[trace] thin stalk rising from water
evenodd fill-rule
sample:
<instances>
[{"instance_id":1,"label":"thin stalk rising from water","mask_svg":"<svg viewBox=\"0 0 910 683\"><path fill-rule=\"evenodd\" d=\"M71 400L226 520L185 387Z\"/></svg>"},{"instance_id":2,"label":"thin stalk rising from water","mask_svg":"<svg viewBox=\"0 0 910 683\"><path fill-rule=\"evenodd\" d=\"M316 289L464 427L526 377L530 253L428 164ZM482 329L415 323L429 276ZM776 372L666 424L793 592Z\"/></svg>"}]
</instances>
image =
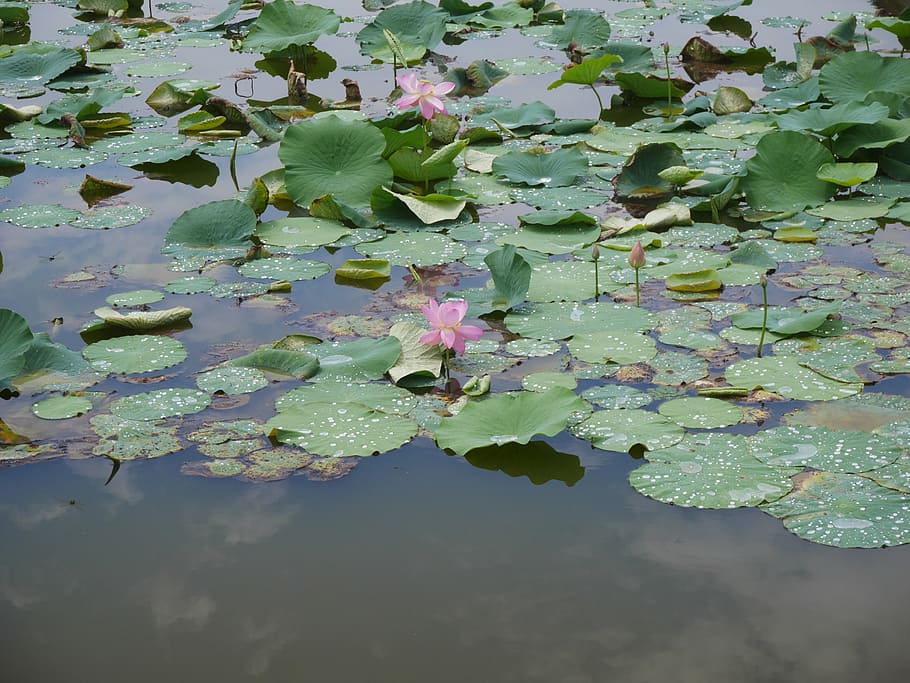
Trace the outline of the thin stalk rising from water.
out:
<instances>
[{"instance_id":1,"label":"thin stalk rising from water","mask_svg":"<svg viewBox=\"0 0 910 683\"><path fill-rule=\"evenodd\" d=\"M767 289L767 278L765 274L760 275L760 284L762 288L763 300L763 315L761 332L756 355L758 358L762 358L762 349L764 341L767 323L768 308Z\"/></svg>"}]
</instances>

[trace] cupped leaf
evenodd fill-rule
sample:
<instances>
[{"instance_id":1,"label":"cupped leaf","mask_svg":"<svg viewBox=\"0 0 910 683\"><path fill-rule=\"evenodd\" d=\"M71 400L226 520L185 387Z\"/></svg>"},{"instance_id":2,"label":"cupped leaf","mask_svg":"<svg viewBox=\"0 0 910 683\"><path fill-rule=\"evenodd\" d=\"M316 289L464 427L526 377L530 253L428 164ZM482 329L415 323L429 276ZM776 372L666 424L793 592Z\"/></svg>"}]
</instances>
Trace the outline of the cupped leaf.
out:
<instances>
[{"instance_id":1,"label":"cupped leaf","mask_svg":"<svg viewBox=\"0 0 910 683\"><path fill-rule=\"evenodd\" d=\"M368 204L371 194L376 187L390 184L392 180L392 168L382 157L385 147L385 138L376 126L363 121L342 119L333 115L296 123L288 128L279 148L279 157L285 166L285 181L288 193L297 205L307 206L317 198L330 194L341 201L356 205Z\"/></svg>"},{"instance_id":2,"label":"cupped leaf","mask_svg":"<svg viewBox=\"0 0 910 683\"><path fill-rule=\"evenodd\" d=\"M329 381L365 382L380 379L397 361L401 353L401 343L394 335L380 339L362 339L346 342L323 343L309 347L313 354L319 361L319 371L314 380Z\"/></svg>"},{"instance_id":3,"label":"cupped leaf","mask_svg":"<svg viewBox=\"0 0 910 683\"><path fill-rule=\"evenodd\" d=\"M274 0L264 6L257 19L253 22L247 35L243 40L243 49L247 51L266 53L284 50L292 46L304 46L315 42L320 36L337 32L341 19L333 10L307 4L300 5L284 0Z\"/></svg>"},{"instance_id":4,"label":"cupped leaf","mask_svg":"<svg viewBox=\"0 0 910 683\"><path fill-rule=\"evenodd\" d=\"M0 393L14 390L9 381L20 373L25 366L25 354L33 339L33 335L25 319L17 313L9 309L0 308Z\"/></svg>"},{"instance_id":5,"label":"cupped leaf","mask_svg":"<svg viewBox=\"0 0 910 683\"><path fill-rule=\"evenodd\" d=\"M819 85L822 95L834 102L863 102L869 93L880 91L895 93L903 97L910 97L910 62L899 57L884 57L872 51L857 51L842 54L836 57L823 66L819 73Z\"/></svg>"},{"instance_id":6,"label":"cupped leaf","mask_svg":"<svg viewBox=\"0 0 910 683\"><path fill-rule=\"evenodd\" d=\"M293 376L299 379L306 379L314 375L319 370L319 360L314 356L304 352L281 349L260 349L250 354L231 360L228 364L232 366L247 367Z\"/></svg>"},{"instance_id":7,"label":"cupped leaf","mask_svg":"<svg viewBox=\"0 0 910 683\"><path fill-rule=\"evenodd\" d=\"M564 429L570 415L574 412L584 410L586 404L570 390L558 387L544 392L524 392L495 395L480 401L468 403L457 415L444 419L436 430L436 441L440 448L449 449L462 455L473 449L511 443L526 444L536 435L554 436Z\"/></svg>"},{"instance_id":8,"label":"cupped leaf","mask_svg":"<svg viewBox=\"0 0 910 683\"><path fill-rule=\"evenodd\" d=\"M618 198L640 199L645 198L657 198L669 196L674 190L673 185L659 175L661 171L673 167L686 166L681 150L675 143L653 143L640 146L628 160L620 172L612 181Z\"/></svg>"},{"instance_id":9,"label":"cupped leaf","mask_svg":"<svg viewBox=\"0 0 910 683\"><path fill-rule=\"evenodd\" d=\"M570 67L562 72L559 79L548 86L548 90L556 88L566 84L588 85L592 86L607 68L614 63L622 62L622 58L612 54L605 54L598 57L584 59L581 63Z\"/></svg>"},{"instance_id":10,"label":"cupped leaf","mask_svg":"<svg viewBox=\"0 0 910 683\"><path fill-rule=\"evenodd\" d=\"M222 200L212 202L187 210L178 217L165 235L163 253L178 253L187 249L204 251L222 249L244 250L250 245L249 238L253 233L257 222L256 213L246 204L236 200Z\"/></svg>"},{"instance_id":11,"label":"cupped leaf","mask_svg":"<svg viewBox=\"0 0 910 683\"><path fill-rule=\"evenodd\" d=\"M508 179L512 182L535 186L559 187L572 185L578 176L586 173L588 168L587 158L575 148L565 148L549 153L543 150L521 151L512 151L496 158L492 165L493 172Z\"/></svg>"},{"instance_id":12,"label":"cupped leaf","mask_svg":"<svg viewBox=\"0 0 910 683\"><path fill-rule=\"evenodd\" d=\"M817 177L818 171L823 165L833 163L835 159L828 149L810 137L793 131L766 134L756 146L756 155L746 162L746 175L742 180L740 186L745 193L748 204L754 209L779 212L792 211L820 205L829 199L836 192L836 186Z\"/></svg>"},{"instance_id":13,"label":"cupped leaf","mask_svg":"<svg viewBox=\"0 0 910 683\"><path fill-rule=\"evenodd\" d=\"M383 9L356 37L363 54L389 62L393 62L393 53L384 31L390 32L401 45L408 60L421 58L426 50L435 48L442 39L445 33L448 14L441 9L421 0L415 1Z\"/></svg>"},{"instance_id":14,"label":"cupped leaf","mask_svg":"<svg viewBox=\"0 0 910 683\"><path fill-rule=\"evenodd\" d=\"M94 314L108 324L136 331L144 331L174 325L190 318L192 310L186 307L179 306L157 311L134 311L124 314L109 307L95 309Z\"/></svg>"}]
</instances>

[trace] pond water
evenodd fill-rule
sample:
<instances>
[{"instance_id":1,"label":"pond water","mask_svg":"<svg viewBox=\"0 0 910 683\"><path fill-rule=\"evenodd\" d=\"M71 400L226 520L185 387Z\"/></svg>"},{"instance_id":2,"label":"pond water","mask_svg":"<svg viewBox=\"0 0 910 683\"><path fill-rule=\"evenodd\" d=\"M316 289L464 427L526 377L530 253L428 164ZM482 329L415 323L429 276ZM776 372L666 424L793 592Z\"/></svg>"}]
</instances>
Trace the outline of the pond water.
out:
<instances>
[{"instance_id":1,"label":"pond water","mask_svg":"<svg viewBox=\"0 0 910 683\"><path fill-rule=\"evenodd\" d=\"M123 397L169 387L195 387L196 373L293 333L346 338L384 335L390 315L413 314L426 297L483 285L489 273L459 264L420 268L421 284L398 262L379 290L336 285L331 276L296 282L279 298L168 294L158 306L192 307L192 323L169 334L184 345L189 359L176 367L106 377L88 390L100 392L91 414L62 421L35 418L31 404L53 393L30 385L0 404L0 421L37 443L53 444L51 454L0 469L0 681L237 681L492 681L590 683L602 681L897 681L906 679L910 548L844 549L806 542L759 508L705 510L665 505L630 488L628 475L644 463L640 445L629 453L601 450L565 431L495 453L450 456L425 435L377 457L361 458L346 475L324 482L314 473L272 481L186 476L208 460L189 440L165 457L118 461L92 454L99 441L89 420ZM0 209L43 203L87 210L77 190L86 174L131 185L122 204L151 210L138 224L112 230L30 229L0 222L0 307L17 311L36 332L79 352L88 345L81 333L108 296L140 289L158 290L184 275L161 250L172 223L193 206L236 197L228 142L225 153L197 156L165 175L105 161L84 168L56 169L31 163L0 192ZM177 77L217 81L219 96L253 105L284 99L287 83L254 67L261 55L231 51L223 38L204 48L166 44L112 69L124 79L131 65L175 61L192 67ZM859 0L836 0L821 8L760 1L732 12L755 26L755 45L775 47L775 59L792 60L793 28L766 26L761 19L800 12L810 21L801 35L826 35L846 13L876 11ZM566 54L538 46L539 35L509 30L434 49L443 56L422 72L435 81L446 69L480 60L543 56L562 64ZM595 97L576 85L548 91L552 73L506 77L487 94L517 103L543 100L564 119L591 116ZM211 408L178 424L181 437L213 421L267 420L275 414L274 400L301 383L271 375L267 388L214 400ZM883 218L873 236L826 244L821 268L849 266L887 277L869 244L907 246L907 225ZM390 114L391 64L374 69L338 71L309 87L325 100L344 100L343 77L358 80L369 116ZM636 39L678 50L693 34L739 46L744 40L709 32L702 23L679 23L679 6L647 1L646 8L668 10L650 17ZM31 3L30 40L81 46L88 32L73 32L75 9L51 3ZM368 65L352 36L372 14L351 0L323 5L355 20L317 43L342 66ZM566 372L565 356L528 357L493 375L494 393L518 388L530 372ZM235 158L239 188L281 166L275 144ZM740 88L755 101L764 95L762 75L729 70L699 82L695 90L713 94L723 84ZM798 400L749 404L766 412L732 429L751 437L809 403ZM225 8L218 0L154 6L155 17L210 17ZM168 76L135 78L141 93L108 107L137 117L154 115L143 100ZM480 207L480 220L515 225L528 204ZM864 392L910 397L905 375L880 375ZM362 254L342 245L304 255L335 267ZM762 290L756 286L727 288L722 300L758 306ZM634 30L616 18L639 3L599 2L617 33ZM643 303L657 311L675 306L653 282L642 287ZM899 54L894 35L877 30L871 46L884 54ZM626 381L663 399L683 395L675 386ZM225 283L244 280L230 264L207 268L205 274ZM771 302L785 304L801 293L772 278ZM804 275L798 258L780 264L773 278ZM61 95L51 90L37 97L3 102L46 106ZM605 382L580 374L579 392ZM287 216L288 210L268 207L261 221ZM623 209L604 200L599 219ZM510 339L499 323L484 336ZM620 89L598 85L605 102ZM899 406L889 419L906 419L910 411ZM712 376L722 374L724 360L712 360ZM635 303L627 285L617 297ZM844 516L846 527L867 522ZM176 131L176 115L161 130ZM908 303L894 303L897 318ZM674 75L687 76L674 59Z\"/></svg>"}]
</instances>

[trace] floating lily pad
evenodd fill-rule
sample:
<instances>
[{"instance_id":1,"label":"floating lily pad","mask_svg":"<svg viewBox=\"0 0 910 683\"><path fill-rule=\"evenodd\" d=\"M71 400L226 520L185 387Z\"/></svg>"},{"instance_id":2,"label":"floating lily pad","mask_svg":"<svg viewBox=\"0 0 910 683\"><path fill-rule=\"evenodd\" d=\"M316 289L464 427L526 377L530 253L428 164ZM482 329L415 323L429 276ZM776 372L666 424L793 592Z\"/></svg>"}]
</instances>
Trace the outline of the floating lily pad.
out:
<instances>
[{"instance_id":1,"label":"floating lily pad","mask_svg":"<svg viewBox=\"0 0 910 683\"><path fill-rule=\"evenodd\" d=\"M576 334L568 343L569 352L580 360L591 363L613 363L622 365L645 362L657 355L656 342L652 337L636 333L610 332L599 331Z\"/></svg>"},{"instance_id":2,"label":"floating lily pad","mask_svg":"<svg viewBox=\"0 0 910 683\"><path fill-rule=\"evenodd\" d=\"M164 295L160 292L156 290L136 290L128 292L124 292L108 296L105 300L109 305L114 306L130 307L147 305L164 299Z\"/></svg>"},{"instance_id":3,"label":"floating lily pad","mask_svg":"<svg viewBox=\"0 0 910 683\"><path fill-rule=\"evenodd\" d=\"M803 466L831 472L858 473L876 469L894 462L905 451L901 445L887 436L852 430L832 430L821 427L791 425L761 431L750 440L750 447L754 456L763 462L773 466Z\"/></svg>"},{"instance_id":4,"label":"floating lily pad","mask_svg":"<svg viewBox=\"0 0 910 683\"><path fill-rule=\"evenodd\" d=\"M89 345L83 349L83 355L91 364L94 369L104 372L117 373L142 373L174 366L186 359L187 353L183 345L178 341L169 337L149 335L132 335L124 337L99 341Z\"/></svg>"},{"instance_id":5,"label":"floating lily pad","mask_svg":"<svg viewBox=\"0 0 910 683\"><path fill-rule=\"evenodd\" d=\"M238 269L244 277L299 281L315 279L330 272L331 266L325 262L312 260L288 258L274 258L255 260L248 262Z\"/></svg>"},{"instance_id":6,"label":"floating lily pad","mask_svg":"<svg viewBox=\"0 0 910 683\"><path fill-rule=\"evenodd\" d=\"M152 210L145 207L134 205L123 206L101 207L84 212L82 216L71 223L75 227L83 229L89 229L104 230L121 228L137 224L152 214Z\"/></svg>"},{"instance_id":7,"label":"floating lily pad","mask_svg":"<svg viewBox=\"0 0 910 683\"><path fill-rule=\"evenodd\" d=\"M551 187L569 186L573 184L577 176L585 174L588 168L587 158L580 152L572 147L548 153L543 150L535 151L519 151L509 152L494 159L492 167L494 173L506 177L509 181L534 186L541 185Z\"/></svg>"},{"instance_id":8,"label":"floating lily pad","mask_svg":"<svg viewBox=\"0 0 910 683\"><path fill-rule=\"evenodd\" d=\"M299 407L289 407L267 422L266 429L278 441L300 447L311 453L328 457L369 456L396 449L411 440L417 434L417 423L411 419L378 411L358 403L325 403L314 401Z\"/></svg>"},{"instance_id":9,"label":"floating lily pad","mask_svg":"<svg viewBox=\"0 0 910 683\"><path fill-rule=\"evenodd\" d=\"M303 408L305 404L318 403L340 404L345 403L359 403L384 413L405 415L417 404L417 397L408 391L388 384L368 383L358 383L339 381L309 385L289 391L276 399L275 405L277 412L283 412L292 408Z\"/></svg>"},{"instance_id":10,"label":"floating lily pad","mask_svg":"<svg viewBox=\"0 0 910 683\"><path fill-rule=\"evenodd\" d=\"M737 406L715 398L695 397L687 397L666 401L657 408L659 412L684 428L715 429L729 426L741 422L744 416L742 409Z\"/></svg>"},{"instance_id":11,"label":"floating lily pad","mask_svg":"<svg viewBox=\"0 0 910 683\"><path fill-rule=\"evenodd\" d=\"M571 432L579 438L590 441L594 447L610 451L625 452L637 444L643 445L646 449L651 450L668 447L680 441L684 435L684 430L666 417L653 412L635 409L612 409L597 411L584 421L571 427Z\"/></svg>"},{"instance_id":12,"label":"floating lily pad","mask_svg":"<svg viewBox=\"0 0 910 683\"><path fill-rule=\"evenodd\" d=\"M208 291L217 284L217 280L204 276L190 276L172 281L163 286L164 291L174 294L195 294Z\"/></svg>"},{"instance_id":13,"label":"floating lily pad","mask_svg":"<svg viewBox=\"0 0 910 683\"><path fill-rule=\"evenodd\" d=\"M377 241L360 244L355 248L358 252L372 259L385 259L396 265L432 265L450 263L467 255L467 249L463 244L438 233L423 233L401 232L391 234Z\"/></svg>"},{"instance_id":14,"label":"floating lily pad","mask_svg":"<svg viewBox=\"0 0 910 683\"><path fill-rule=\"evenodd\" d=\"M0 211L0 221L5 221L23 228L44 228L55 227L74 222L82 216L81 212L54 204L32 204Z\"/></svg>"},{"instance_id":15,"label":"floating lily pad","mask_svg":"<svg viewBox=\"0 0 910 683\"><path fill-rule=\"evenodd\" d=\"M760 387L791 399L813 401L833 400L859 393L862 389L862 383L844 383L831 380L808 368L801 366L795 357L773 357L754 358L736 362L727 368L726 375L727 381L734 386L751 388Z\"/></svg>"},{"instance_id":16,"label":"floating lily pad","mask_svg":"<svg viewBox=\"0 0 910 683\"><path fill-rule=\"evenodd\" d=\"M463 455L472 449L511 443L526 444L536 435L554 436L564 429L571 413L585 409L585 403L569 389L558 387L545 392L524 392L494 395L483 400L469 403L457 415L443 420L436 431L437 445Z\"/></svg>"},{"instance_id":17,"label":"floating lily pad","mask_svg":"<svg viewBox=\"0 0 910 683\"><path fill-rule=\"evenodd\" d=\"M309 347L312 353L319 361L319 371L313 380L324 381L343 381L364 382L380 379L395 363L401 354L401 344L396 337L389 336L381 339L360 339L348 342L336 342L313 345Z\"/></svg>"},{"instance_id":18,"label":"floating lily pad","mask_svg":"<svg viewBox=\"0 0 910 683\"><path fill-rule=\"evenodd\" d=\"M343 237L351 234L351 229L340 223L331 220L309 217L290 217L261 223L255 228L255 235L265 244L284 247L317 247L331 244Z\"/></svg>"},{"instance_id":19,"label":"floating lily pad","mask_svg":"<svg viewBox=\"0 0 910 683\"><path fill-rule=\"evenodd\" d=\"M211 401L209 394L198 390L182 388L167 388L133 395L118 399L111 403L110 409L112 414L123 419L142 421L156 420L173 416L193 414L202 411L210 405Z\"/></svg>"},{"instance_id":20,"label":"floating lily pad","mask_svg":"<svg viewBox=\"0 0 910 683\"><path fill-rule=\"evenodd\" d=\"M688 507L723 509L752 506L763 502L776 500L790 491L792 484L790 478L791 471L769 467L750 455L743 436L729 434L705 434L686 438L675 446L648 453L649 462L631 473L629 479L632 486L641 493L666 503Z\"/></svg>"},{"instance_id":21,"label":"floating lily pad","mask_svg":"<svg viewBox=\"0 0 910 683\"><path fill-rule=\"evenodd\" d=\"M66 419L79 416L91 410L92 408L92 401L85 397L73 395L61 396L51 397L35 403L32 407L34 414L40 418L50 420Z\"/></svg>"},{"instance_id":22,"label":"floating lily pad","mask_svg":"<svg viewBox=\"0 0 910 683\"><path fill-rule=\"evenodd\" d=\"M254 368L238 367L217 368L199 375L196 379L197 386L202 390L210 394L221 393L232 395L255 392L267 386L268 380L264 373Z\"/></svg>"},{"instance_id":23,"label":"floating lily pad","mask_svg":"<svg viewBox=\"0 0 910 683\"><path fill-rule=\"evenodd\" d=\"M582 398L599 407L607 409L633 409L643 407L652 402L652 398L646 393L632 387L621 385L605 385L590 388L582 393Z\"/></svg>"},{"instance_id":24,"label":"floating lily pad","mask_svg":"<svg viewBox=\"0 0 910 683\"><path fill-rule=\"evenodd\" d=\"M229 364L233 366L255 368L262 370L293 376L302 379L309 378L319 370L319 360L314 356L304 352L281 349L261 349L242 357L231 360Z\"/></svg>"},{"instance_id":25,"label":"floating lily pad","mask_svg":"<svg viewBox=\"0 0 910 683\"><path fill-rule=\"evenodd\" d=\"M124 418L108 414L95 415L90 419L93 429L101 438L92 452L96 455L106 455L116 460L132 460L142 458L157 458L182 450L183 446L176 435L177 427L164 425L152 420L144 421Z\"/></svg>"},{"instance_id":26,"label":"floating lily pad","mask_svg":"<svg viewBox=\"0 0 910 683\"><path fill-rule=\"evenodd\" d=\"M811 542L843 548L873 548L910 543L910 496L881 486L865 478L854 475L819 471L808 473L800 477L793 492L778 501L761 506L764 511L782 520L789 531Z\"/></svg>"},{"instance_id":27,"label":"floating lily pad","mask_svg":"<svg viewBox=\"0 0 910 683\"><path fill-rule=\"evenodd\" d=\"M607 302L583 304L568 302L570 303L542 303L525 306L508 314L505 319L506 326L512 331L523 336L546 340L554 340L565 339L579 334L603 331L648 332L656 325L657 319L651 312L635 307Z\"/></svg>"}]
</instances>

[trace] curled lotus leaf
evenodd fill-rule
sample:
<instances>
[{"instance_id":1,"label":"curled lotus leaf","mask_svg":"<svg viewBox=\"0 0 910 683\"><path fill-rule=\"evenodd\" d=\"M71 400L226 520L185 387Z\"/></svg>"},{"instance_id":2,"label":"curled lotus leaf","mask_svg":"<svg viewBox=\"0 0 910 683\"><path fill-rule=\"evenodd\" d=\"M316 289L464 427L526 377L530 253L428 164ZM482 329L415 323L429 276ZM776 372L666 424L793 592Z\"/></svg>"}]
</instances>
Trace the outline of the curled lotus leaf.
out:
<instances>
[{"instance_id":1,"label":"curled lotus leaf","mask_svg":"<svg viewBox=\"0 0 910 683\"><path fill-rule=\"evenodd\" d=\"M141 331L170 326L189 319L192 314L192 309L180 306L158 311L134 311L124 314L109 307L95 309L94 314L108 324L133 330Z\"/></svg>"}]
</instances>

